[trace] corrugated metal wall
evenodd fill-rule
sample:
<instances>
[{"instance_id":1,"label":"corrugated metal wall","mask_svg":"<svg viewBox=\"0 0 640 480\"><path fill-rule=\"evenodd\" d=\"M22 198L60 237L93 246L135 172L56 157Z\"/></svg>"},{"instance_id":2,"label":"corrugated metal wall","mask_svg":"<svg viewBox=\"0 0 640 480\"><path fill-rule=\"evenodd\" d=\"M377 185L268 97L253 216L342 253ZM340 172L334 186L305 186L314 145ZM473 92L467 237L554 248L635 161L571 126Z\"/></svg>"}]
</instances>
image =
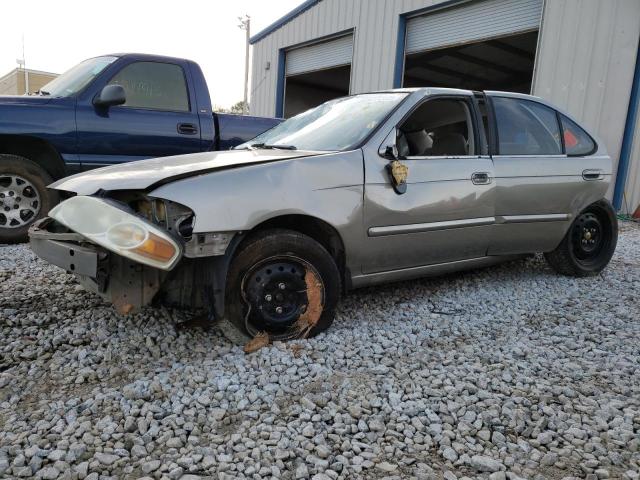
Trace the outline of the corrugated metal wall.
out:
<instances>
[{"instance_id":1,"label":"corrugated metal wall","mask_svg":"<svg viewBox=\"0 0 640 480\"><path fill-rule=\"evenodd\" d=\"M251 110L251 114L271 116L275 114L275 101L277 77L278 50L328 35L348 30L355 27L355 40L352 70L351 93L390 88L393 84L393 72L399 15L404 12L414 10L440 2L440 0L322 0L320 3L303 13L262 40L253 45ZM270 62L270 70L265 70L266 62Z\"/></svg>"},{"instance_id":2,"label":"corrugated metal wall","mask_svg":"<svg viewBox=\"0 0 640 480\"><path fill-rule=\"evenodd\" d=\"M640 111L636 123L634 139L625 191L625 197L623 200L622 212L626 214L633 214L636 209L640 206Z\"/></svg>"},{"instance_id":3,"label":"corrugated metal wall","mask_svg":"<svg viewBox=\"0 0 640 480\"><path fill-rule=\"evenodd\" d=\"M640 0L547 0L543 14L542 33L539 43L534 80L533 93L567 110L602 139L615 163L619 156L629 100L640 33ZM609 193L613 192L613 184Z\"/></svg>"},{"instance_id":4,"label":"corrugated metal wall","mask_svg":"<svg viewBox=\"0 0 640 480\"><path fill-rule=\"evenodd\" d=\"M640 0L545 0L542 31L536 63L533 92L564 108L595 132L604 142L613 158L617 161L620 149L640 32ZM355 28L355 40L352 70L351 93L392 88L399 17L402 13L437 4L441 0L323 0L253 46L251 113L259 115L273 116L275 112L278 50L324 36ZM640 134L637 128L627 192L635 206L640 200ZM265 71L266 62L270 62L271 68Z\"/></svg>"}]
</instances>

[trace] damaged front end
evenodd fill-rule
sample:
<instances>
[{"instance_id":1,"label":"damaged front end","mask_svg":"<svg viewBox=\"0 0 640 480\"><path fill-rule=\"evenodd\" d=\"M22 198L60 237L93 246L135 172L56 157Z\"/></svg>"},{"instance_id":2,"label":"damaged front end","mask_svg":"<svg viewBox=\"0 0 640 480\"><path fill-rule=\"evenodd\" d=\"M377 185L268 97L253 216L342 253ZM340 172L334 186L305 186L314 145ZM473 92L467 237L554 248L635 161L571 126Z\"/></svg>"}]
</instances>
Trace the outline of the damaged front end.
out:
<instances>
[{"instance_id":1,"label":"damaged front end","mask_svg":"<svg viewBox=\"0 0 640 480\"><path fill-rule=\"evenodd\" d=\"M138 192L117 192L117 196L108 197L80 196L71 197L51 210L50 216L34 224L29 232L31 248L39 257L76 275L81 284L113 304L119 313L126 314L151 303L179 308L205 310L209 317L221 318L224 311L224 285L228 263L227 248L235 236L231 232L193 234L194 214L190 209L174 202L148 197Z\"/></svg>"}]
</instances>

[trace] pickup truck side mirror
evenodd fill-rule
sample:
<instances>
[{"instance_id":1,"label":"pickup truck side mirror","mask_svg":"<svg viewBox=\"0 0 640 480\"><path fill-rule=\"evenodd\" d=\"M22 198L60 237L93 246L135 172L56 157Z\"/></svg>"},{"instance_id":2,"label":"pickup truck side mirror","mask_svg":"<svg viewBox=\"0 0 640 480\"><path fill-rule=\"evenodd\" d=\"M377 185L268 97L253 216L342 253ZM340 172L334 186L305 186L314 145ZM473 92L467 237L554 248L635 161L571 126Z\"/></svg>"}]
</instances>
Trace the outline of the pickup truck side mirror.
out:
<instances>
[{"instance_id":1,"label":"pickup truck side mirror","mask_svg":"<svg viewBox=\"0 0 640 480\"><path fill-rule=\"evenodd\" d=\"M112 106L121 105L126 102L126 96L124 88L120 85L106 85L102 90L99 95L94 98L93 103L95 106L100 107L107 108Z\"/></svg>"}]
</instances>

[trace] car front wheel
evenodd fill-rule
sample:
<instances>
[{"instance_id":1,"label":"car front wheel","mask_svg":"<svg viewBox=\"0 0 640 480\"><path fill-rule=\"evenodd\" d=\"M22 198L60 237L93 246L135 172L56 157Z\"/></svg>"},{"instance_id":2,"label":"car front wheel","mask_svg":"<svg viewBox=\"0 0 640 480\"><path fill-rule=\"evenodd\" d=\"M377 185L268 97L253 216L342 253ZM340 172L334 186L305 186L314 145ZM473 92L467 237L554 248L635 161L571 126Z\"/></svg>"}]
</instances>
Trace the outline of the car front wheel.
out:
<instances>
[{"instance_id":1,"label":"car front wheel","mask_svg":"<svg viewBox=\"0 0 640 480\"><path fill-rule=\"evenodd\" d=\"M236 327L253 337L266 333L270 340L287 340L314 336L328 328L332 324L341 289L339 271L334 260L324 247L310 237L294 231L273 229L259 233L241 245L231 265L228 277L227 311L229 318Z\"/></svg>"},{"instance_id":2,"label":"car front wheel","mask_svg":"<svg viewBox=\"0 0 640 480\"><path fill-rule=\"evenodd\" d=\"M591 276L599 273L607 266L613 255L617 244L618 232L617 218L614 209L608 201L602 200L589 206L576 217L561 243L555 250L545 253L545 258L552 268L561 274L579 277Z\"/></svg>"}]
</instances>

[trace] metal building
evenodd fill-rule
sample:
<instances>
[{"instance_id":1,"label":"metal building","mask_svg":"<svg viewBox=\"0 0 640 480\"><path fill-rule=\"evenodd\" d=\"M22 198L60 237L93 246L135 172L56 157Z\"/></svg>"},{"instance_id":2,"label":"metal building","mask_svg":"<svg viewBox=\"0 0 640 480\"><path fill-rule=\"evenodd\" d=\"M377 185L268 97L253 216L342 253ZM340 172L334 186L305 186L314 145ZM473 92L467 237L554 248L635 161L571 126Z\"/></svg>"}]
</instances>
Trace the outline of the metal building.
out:
<instances>
[{"instance_id":1,"label":"metal building","mask_svg":"<svg viewBox=\"0 0 640 480\"><path fill-rule=\"evenodd\" d=\"M446 86L481 90L488 89L529 92L547 99L568 111L603 139L611 155L619 165L614 201L626 213L640 205L640 125L638 109L640 76L638 59L640 32L640 0L307 0L288 14L251 38L253 49L251 100L251 114L288 117L332 98L349 94L406 86Z\"/></svg>"}]
</instances>

